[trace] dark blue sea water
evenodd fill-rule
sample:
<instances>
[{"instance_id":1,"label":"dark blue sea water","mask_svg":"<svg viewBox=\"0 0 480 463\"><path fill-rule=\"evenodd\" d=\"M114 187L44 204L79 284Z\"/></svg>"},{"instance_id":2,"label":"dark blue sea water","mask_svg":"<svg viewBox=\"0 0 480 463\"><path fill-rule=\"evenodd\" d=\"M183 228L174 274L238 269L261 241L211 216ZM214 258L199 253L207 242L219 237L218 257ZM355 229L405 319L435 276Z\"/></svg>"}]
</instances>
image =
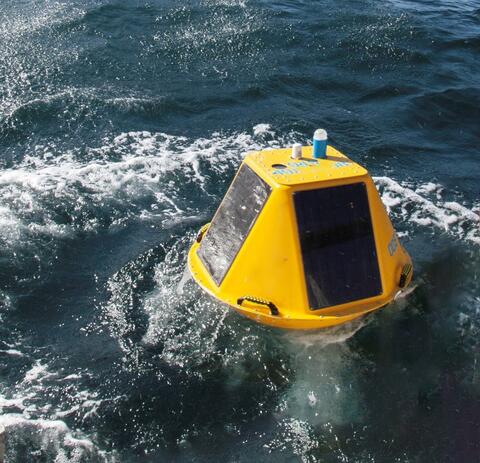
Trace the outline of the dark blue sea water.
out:
<instances>
[{"instance_id":1,"label":"dark blue sea water","mask_svg":"<svg viewBox=\"0 0 480 463\"><path fill-rule=\"evenodd\" d=\"M445 462L480 462L480 3L476 0L307 1L281 0L1 0L0 9L0 425L5 428L6 462L254 462ZM247 150L309 142L315 128L326 127L332 143L371 171L402 241L415 262L414 290L405 298L354 325L317 333L289 333L255 325L208 298L184 275L186 252L199 227L210 219Z\"/></svg>"}]
</instances>

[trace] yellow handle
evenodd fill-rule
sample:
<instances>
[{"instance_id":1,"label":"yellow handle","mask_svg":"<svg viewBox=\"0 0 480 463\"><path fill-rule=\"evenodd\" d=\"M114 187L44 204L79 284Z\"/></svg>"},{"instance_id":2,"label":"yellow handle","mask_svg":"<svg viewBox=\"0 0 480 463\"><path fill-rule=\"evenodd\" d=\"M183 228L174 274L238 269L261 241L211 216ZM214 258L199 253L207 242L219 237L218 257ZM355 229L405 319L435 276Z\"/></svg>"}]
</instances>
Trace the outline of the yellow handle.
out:
<instances>
[{"instance_id":1,"label":"yellow handle","mask_svg":"<svg viewBox=\"0 0 480 463\"><path fill-rule=\"evenodd\" d=\"M237 299L237 304L241 306L243 302L244 301L248 301L256 304L263 305L267 306L270 310L271 311L271 315L278 316L279 314L278 308L276 307L274 303L263 299L251 296L244 296Z\"/></svg>"}]
</instances>

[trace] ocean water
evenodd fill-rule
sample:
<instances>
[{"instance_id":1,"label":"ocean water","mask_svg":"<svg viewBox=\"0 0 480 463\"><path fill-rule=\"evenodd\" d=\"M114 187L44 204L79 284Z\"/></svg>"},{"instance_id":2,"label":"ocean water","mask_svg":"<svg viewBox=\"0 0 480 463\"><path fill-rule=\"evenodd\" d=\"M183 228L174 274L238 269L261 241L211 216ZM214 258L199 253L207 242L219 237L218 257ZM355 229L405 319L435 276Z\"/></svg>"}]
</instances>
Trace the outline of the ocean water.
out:
<instances>
[{"instance_id":1,"label":"ocean water","mask_svg":"<svg viewBox=\"0 0 480 463\"><path fill-rule=\"evenodd\" d=\"M478 0L303 1L283 0L2 0L0 4L0 427L4 428L7 462L224 462L480 462L480 5ZM199 227L210 219L247 150L309 142L316 127L327 128L332 144L370 169L399 235L414 261L415 274L411 292L382 311L348 326L311 333L287 333L251 323L200 292L185 273L186 253Z\"/></svg>"}]
</instances>

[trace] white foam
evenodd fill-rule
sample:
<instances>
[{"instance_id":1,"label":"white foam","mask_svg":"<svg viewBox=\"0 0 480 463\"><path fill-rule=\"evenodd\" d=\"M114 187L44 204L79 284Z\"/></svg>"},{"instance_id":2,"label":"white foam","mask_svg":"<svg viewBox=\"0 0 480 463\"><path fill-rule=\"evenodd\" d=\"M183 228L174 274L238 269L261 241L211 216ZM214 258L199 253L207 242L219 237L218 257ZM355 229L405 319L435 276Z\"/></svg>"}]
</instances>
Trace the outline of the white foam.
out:
<instances>
[{"instance_id":1,"label":"white foam","mask_svg":"<svg viewBox=\"0 0 480 463\"><path fill-rule=\"evenodd\" d=\"M65 240L74 239L78 234L95 233L108 227L113 230L125 227L134 222L143 221L164 229L180 224L207 219L189 198L196 195L210 202L213 176L233 175L244 154L250 150L282 145L285 138L277 141L258 139L250 133L214 134L209 138L188 139L180 136L143 131L124 133L105 139L99 147L59 152L55 146L38 146L14 167L0 171L0 253L12 261L27 262L24 257L43 263L52 261L58 246ZM179 192L179 188L188 193Z\"/></svg>"},{"instance_id":2,"label":"white foam","mask_svg":"<svg viewBox=\"0 0 480 463\"><path fill-rule=\"evenodd\" d=\"M259 123L261 124L258 124L253 127L253 131L254 135L258 136L259 135L268 134L273 135L274 133L272 129L270 124L263 123Z\"/></svg>"},{"instance_id":3,"label":"white foam","mask_svg":"<svg viewBox=\"0 0 480 463\"><path fill-rule=\"evenodd\" d=\"M76 380L81 378L82 376L79 374L70 374L61 379L63 381Z\"/></svg>"},{"instance_id":4,"label":"white foam","mask_svg":"<svg viewBox=\"0 0 480 463\"><path fill-rule=\"evenodd\" d=\"M70 430L62 419L74 415L83 422L96 415L99 407L103 401L114 401L118 398L100 400L95 391L81 390L76 383L80 376L76 373L62 377L58 372L51 372L47 363L37 360L25 374L24 378L14 386L0 394L0 427L5 428L8 456L19 462L24 454L16 454L26 447L38 455L42 455L45 461L66 462L81 462L88 458L97 461L112 462L117 460L115 454L108 453L100 450L94 443L81 432ZM57 406L50 401L51 394L56 395L60 386L64 393L63 399ZM69 383L75 387L60 384L65 382Z\"/></svg>"},{"instance_id":5,"label":"white foam","mask_svg":"<svg viewBox=\"0 0 480 463\"><path fill-rule=\"evenodd\" d=\"M0 238L10 247L27 242L32 235L45 235L57 238L67 238L78 230L93 231L101 225L98 216L106 212L118 219L113 224L121 224L134 213L137 218L159 217L171 221L186 215L195 216L195 212L178 205L184 200L177 197L178 180L165 182L164 178L170 174L180 175L182 182L190 182L201 190L204 186L207 176L213 172L222 173L232 168L249 148L259 148L251 135L241 134L226 137L218 134L210 139L200 139L189 141L183 137L175 137L167 134L143 132L122 133L107 141L102 147L89 149L82 162L78 160L76 152L68 152L56 157L46 156L47 148L40 147L17 166L0 172ZM71 224L59 223L55 211L59 203L70 216ZM108 155L112 150L120 155L117 160L109 160ZM145 201L150 204L148 209L139 209ZM87 220L78 218L86 216L92 217ZM202 169L200 160L207 166Z\"/></svg>"},{"instance_id":6,"label":"white foam","mask_svg":"<svg viewBox=\"0 0 480 463\"><path fill-rule=\"evenodd\" d=\"M92 441L78 433L73 433L63 421L42 419L27 419L23 416L18 414L6 414L0 416L0 427L4 428L4 437L6 441L7 455L17 460L15 442L22 442L19 448L29 448L30 454L42 455L45 461L51 461L56 463L79 462L95 458L95 461L113 463L118 461L115 455L99 450ZM10 441L13 445L9 446Z\"/></svg>"},{"instance_id":7,"label":"white foam","mask_svg":"<svg viewBox=\"0 0 480 463\"><path fill-rule=\"evenodd\" d=\"M101 147L88 149L81 156L75 151L52 155L52 147L39 146L18 165L0 172L0 237L4 253L31 246L35 237L67 239L79 232L93 232L106 224L101 220L105 215L110 217L110 227L122 227L134 220L153 220L167 227L177 223L199 217L199 213L178 193L178 185L189 182L196 194L207 195L206 188L212 173L220 175L227 171L233 172L243 155L250 150L285 145L297 136L291 133L275 142L260 141L248 133L225 135L217 133L208 138L192 140L167 134L142 131L126 133L105 140ZM376 177L375 181L381 190L383 200L390 213L399 220L425 227L439 228L461 239L480 243L479 216L475 211L455 201L441 200L442 186L431 182L415 186L386 177ZM253 129L254 134L261 135L271 131L269 124L258 124ZM59 222L57 211L59 203L69 218L68 222ZM115 161L110 158L113 151L116 155Z\"/></svg>"},{"instance_id":8,"label":"white foam","mask_svg":"<svg viewBox=\"0 0 480 463\"><path fill-rule=\"evenodd\" d=\"M26 373L23 382L26 383L38 382L44 379L56 374L49 372L46 364L42 364L40 360L37 360L33 366Z\"/></svg>"},{"instance_id":9,"label":"white foam","mask_svg":"<svg viewBox=\"0 0 480 463\"><path fill-rule=\"evenodd\" d=\"M23 397L7 398L2 395L0 395L0 411L4 412L3 411L4 409L8 409L13 407L19 409L23 409L24 407L23 403L25 399L25 397Z\"/></svg>"},{"instance_id":10,"label":"white foam","mask_svg":"<svg viewBox=\"0 0 480 463\"><path fill-rule=\"evenodd\" d=\"M443 186L429 182L415 187L407 182L398 182L388 177L374 177L375 182L381 193L382 199L389 213L399 221L408 222L424 227L441 230L460 240L468 241L480 245L480 218L473 207L469 208L455 201L446 201L442 199Z\"/></svg>"},{"instance_id":11,"label":"white foam","mask_svg":"<svg viewBox=\"0 0 480 463\"><path fill-rule=\"evenodd\" d=\"M1 353L4 353L8 355L20 357L24 357L25 355L20 351L16 349L8 349L4 350L0 350Z\"/></svg>"},{"instance_id":12,"label":"white foam","mask_svg":"<svg viewBox=\"0 0 480 463\"><path fill-rule=\"evenodd\" d=\"M316 395L315 395L314 391L309 391L308 396L308 401L310 406L313 407L316 405L317 401Z\"/></svg>"}]
</instances>

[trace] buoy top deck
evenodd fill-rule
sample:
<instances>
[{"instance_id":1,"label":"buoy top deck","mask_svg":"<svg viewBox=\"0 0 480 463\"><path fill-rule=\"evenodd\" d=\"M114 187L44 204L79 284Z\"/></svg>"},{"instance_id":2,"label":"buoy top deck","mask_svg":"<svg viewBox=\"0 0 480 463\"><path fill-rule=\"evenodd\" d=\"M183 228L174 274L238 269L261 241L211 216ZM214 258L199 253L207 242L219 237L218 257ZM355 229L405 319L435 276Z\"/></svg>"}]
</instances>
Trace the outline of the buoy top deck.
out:
<instances>
[{"instance_id":1,"label":"buoy top deck","mask_svg":"<svg viewBox=\"0 0 480 463\"><path fill-rule=\"evenodd\" d=\"M247 154L245 161L259 175L272 186L279 185L293 186L302 184L315 183L337 179L345 179L364 176L368 174L367 170L347 157L342 153L331 146L327 146L326 159L314 159L312 146L302 146L302 157L298 159L292 159L291 155L292 151L290 148L258 151Z\"/></svg>"}]
</instances>

